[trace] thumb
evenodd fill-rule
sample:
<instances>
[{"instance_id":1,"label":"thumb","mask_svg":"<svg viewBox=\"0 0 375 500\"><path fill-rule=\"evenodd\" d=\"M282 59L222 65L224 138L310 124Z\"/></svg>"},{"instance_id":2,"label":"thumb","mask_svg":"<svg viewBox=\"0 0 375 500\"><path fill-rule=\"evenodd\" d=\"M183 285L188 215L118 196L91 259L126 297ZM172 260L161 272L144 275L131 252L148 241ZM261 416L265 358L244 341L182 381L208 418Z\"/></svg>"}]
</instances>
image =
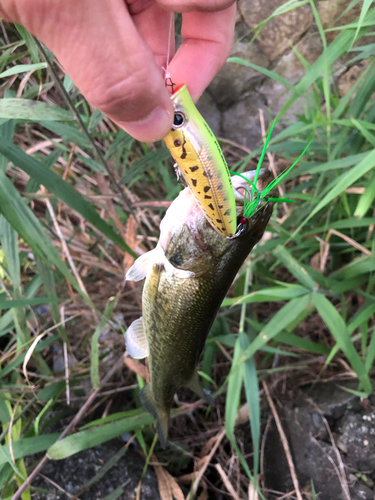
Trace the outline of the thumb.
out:
<instances>
[{"instance_id":1,"label":"thumb","mask_svg":"<svg viewBox=\"0 0 375 500\"><path fill-rule=\"evenodd\" d=\"M73 81L90 103L101 111L138 140L150 142L163 138L172 126L173 110L169 95L165 87L161 69L158 68L152 51L140 36L128 12L124 0L79 0L66 0L59 2L52 0L2 0L0 13L5 19L21 24L43 41L59 60Z\"/></svg>"}]
</instances>

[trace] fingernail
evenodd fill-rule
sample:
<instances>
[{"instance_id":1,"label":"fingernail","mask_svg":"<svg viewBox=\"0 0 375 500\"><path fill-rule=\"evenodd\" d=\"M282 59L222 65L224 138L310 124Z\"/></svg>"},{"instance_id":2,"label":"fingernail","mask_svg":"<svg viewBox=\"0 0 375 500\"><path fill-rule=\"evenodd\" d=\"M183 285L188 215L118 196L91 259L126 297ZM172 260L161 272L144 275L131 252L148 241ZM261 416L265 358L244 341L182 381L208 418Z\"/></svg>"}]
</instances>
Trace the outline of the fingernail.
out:
<instances>
[{"instance_id":1,"label":"fingernail","mask_svg":"<svg viewBox=\"0 0 375 500\"><path fill-rule=\"evenodd\" d=\"M133 122L116 122L127 132L137 140L147 142L154 142L160 140L166 136L172 126L172 115L169 111L162 107L156 107L147 117L139 121Z\"/></svg>"}]
</instances>

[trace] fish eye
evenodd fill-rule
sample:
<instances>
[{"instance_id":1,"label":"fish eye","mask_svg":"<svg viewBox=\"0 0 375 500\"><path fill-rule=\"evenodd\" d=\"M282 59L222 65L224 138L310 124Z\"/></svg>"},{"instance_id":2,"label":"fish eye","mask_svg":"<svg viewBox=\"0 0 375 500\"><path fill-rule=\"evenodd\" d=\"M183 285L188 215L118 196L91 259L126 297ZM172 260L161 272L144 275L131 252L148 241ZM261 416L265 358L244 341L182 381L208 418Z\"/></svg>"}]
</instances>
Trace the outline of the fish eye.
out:
<instances>
[{"instance_id":1,"label":"fish eye","mask_svg":"<svg viewBox=\"0 0 375 500\"><path fill-rule=\"evenodd\" d=\"M186 119L184 114L180 112L175 112L174 115L173 127L175 128L179 128L184 125Z\"/></svg>"}]
</instances>

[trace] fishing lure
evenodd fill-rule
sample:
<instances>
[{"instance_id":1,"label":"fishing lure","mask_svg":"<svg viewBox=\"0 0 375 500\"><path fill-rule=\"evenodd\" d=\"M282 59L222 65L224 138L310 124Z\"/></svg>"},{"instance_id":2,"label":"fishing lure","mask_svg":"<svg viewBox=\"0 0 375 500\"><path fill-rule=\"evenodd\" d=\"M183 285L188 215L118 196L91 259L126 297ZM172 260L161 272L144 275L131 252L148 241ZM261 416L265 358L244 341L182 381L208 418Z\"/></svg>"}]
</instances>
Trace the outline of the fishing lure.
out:
<instances>
[{"instance_id":1,"label":"fishing lure","mask_svg":"<svg viewBox=\"0 0 375 500\"><path fill-rule=\"evenodd\" d=\"M172 129L164 139L165 143L178 166L181 174L186 183L192 191L206 218L213 228L220 234L227 237L233 236L236 232L237 227L236 214L236 205L229 170L220 147L212 131L197 109L185 85L181 85L175 89L171 96L172 103L174 108L174 120Z\"/></svg>"}]
</instances>

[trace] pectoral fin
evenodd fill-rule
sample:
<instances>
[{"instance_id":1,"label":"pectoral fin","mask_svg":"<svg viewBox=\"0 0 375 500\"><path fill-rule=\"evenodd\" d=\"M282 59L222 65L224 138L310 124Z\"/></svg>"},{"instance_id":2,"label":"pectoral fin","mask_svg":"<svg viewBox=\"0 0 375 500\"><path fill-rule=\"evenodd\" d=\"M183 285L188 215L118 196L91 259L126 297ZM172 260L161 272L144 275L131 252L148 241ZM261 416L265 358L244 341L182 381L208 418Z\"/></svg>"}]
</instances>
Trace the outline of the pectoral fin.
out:
<instances>
[{"instance_id":1,"label":"pectoral fin","mask_svg":"<svg viewBox=\"0 0 375 500\"><path fill-rule=\"evenodd\" d=\"M144 409L148 411L156 420L157 431L160 443L163 449L165 449L168 437L169 410L163 409L157 406L153 395L151 383L148 383L139 393L141 403Z\"/></svg>"},{"instance_id":2,"label":"pectoral fin","mask_svg":"<svg viewBox=\"0 0 375 500\"><path fill-rule=\"evenodd\" d=\"M155 259L156 248L144 254L137 258L132 267L127 271L126 276L126 280L131 281L139 281L145 278L149 270L152 266Z\"/></svg>"},{"instance_id":3,"label":"pectoral fin","mask_svg":"<svg viewBox=\"0 0 375 500\"><path fill-rule=\"evenodd\" d=\"M143 359L149 355L149 346L145 332L143 318L141 317L134 321L127 330L125 334L125 338L126 346L128 352L132 358L139 359Z\"/></svg>"}]
</instances>

